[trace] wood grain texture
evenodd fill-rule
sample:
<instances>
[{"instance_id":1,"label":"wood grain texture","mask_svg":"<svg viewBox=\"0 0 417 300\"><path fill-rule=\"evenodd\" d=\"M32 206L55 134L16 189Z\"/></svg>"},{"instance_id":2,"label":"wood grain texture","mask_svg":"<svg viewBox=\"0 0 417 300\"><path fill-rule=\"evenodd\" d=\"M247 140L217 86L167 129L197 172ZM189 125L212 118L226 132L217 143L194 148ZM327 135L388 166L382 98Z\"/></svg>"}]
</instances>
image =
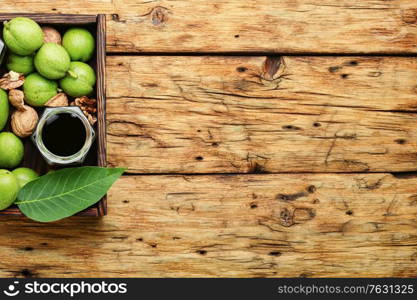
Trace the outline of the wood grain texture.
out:
<instances>
[{"instance_id":1,"label":"wood grain texture","mask_svg":"<svg viewBox=\"0 0 417 300\"><path fill-rule=\"evenodd\" d=\"M127 166L132 173L225 173L296 172L369 172L416 171L417 125L416 121L417 63L414 58L370 57L202 57L174 56L143 57L129 56L113 56L108 59L107 104L108 161L110 166Z\"/></svg>"},{"instance_id":2,"label":"wood grain texture","mask_svg":"<svg viewBox=\"0 0 417 300\"><path fill-rule=\"evenodd\" d=\"M2 4L2 12L37 12L94 14L101 13L107 14L108 26L107 50L117 52L257 52L304 53L308 52L325 53L417 53L417 3L413 0L396 0L392 1L378 0L268 0L244 1L239 0L217 1L195 0L191 2L182 0L140 1L116 0L74 0L70 1L28 0L17 1L13 0L4 0Z\"/></svg>"},{"instance_id":3,"label":"wood grain texture","mask_svg":"<svg viewBox=\"0 0 417 300\"><path fill-rule=\"evenodd\" d=\"M58 223L42 224L5 216L0 223L0 262L0 276L37 277L114 277L205 277L209 276L266 277L328 277L387 277L396 276L417 277L415 265L417 257L417 196L416 192L417 178L396 178L389 174L323 174L311 175L290 174L270 175L259 174L255 175L169 176L124 176L109 193L109 216L97 219L75 217Z\"/></svg>"},{"instance_id":4,"label":"wood grain texture","mask_svg":"<svg viewBox=\"0 0 417 300\"><path fill-rule=\"evenodd\" d=\"M109 193L109 215L102 218L75 217L55 223L40 224L15 216L0 216L0 277L344 277L416 277L417 243L417 177L410 173L367 173L376 172L416 171L417 61L411 57L264 57L247 55L265 53L397 54L404 56L417 53L417 2L413 0L309 0L203 1L160 0L144 1L122 0L35 0L4 0L0 12L107 14L106 51L125 54L107 59L107 145L109 166L129 166L129 173L235 173L204 175L132 175L122 177ZM365 172L336 174L235 174L265 172ZM125 56L132 53L191 53L191 56ZM199 56L195 53L243 53L245 57ZM91 18L83 15L80 22L89 23Z\"/></svg>"}]
</instances>

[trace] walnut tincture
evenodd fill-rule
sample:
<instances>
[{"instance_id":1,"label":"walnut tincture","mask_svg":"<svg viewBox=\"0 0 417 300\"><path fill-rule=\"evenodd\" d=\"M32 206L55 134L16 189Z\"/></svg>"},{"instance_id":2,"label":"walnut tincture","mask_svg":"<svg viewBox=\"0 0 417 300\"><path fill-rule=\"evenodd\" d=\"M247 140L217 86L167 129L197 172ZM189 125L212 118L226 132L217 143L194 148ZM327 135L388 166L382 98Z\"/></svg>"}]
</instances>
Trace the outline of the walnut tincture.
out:
<instances>
[{"instance_id":1,"label":"walnut tincture","mask_svg":"<svg viewBox=\"0 0 417 300\"><path fill-rule=\"evenodd\" d=\"M66 113L61 113L56 115L55 115L48 120L44 126L42 132L42 140L46 148L55 155L64 157L73 155L80 151L86 142L86 129L79 117Z\"/></svg>"}]
</instances>

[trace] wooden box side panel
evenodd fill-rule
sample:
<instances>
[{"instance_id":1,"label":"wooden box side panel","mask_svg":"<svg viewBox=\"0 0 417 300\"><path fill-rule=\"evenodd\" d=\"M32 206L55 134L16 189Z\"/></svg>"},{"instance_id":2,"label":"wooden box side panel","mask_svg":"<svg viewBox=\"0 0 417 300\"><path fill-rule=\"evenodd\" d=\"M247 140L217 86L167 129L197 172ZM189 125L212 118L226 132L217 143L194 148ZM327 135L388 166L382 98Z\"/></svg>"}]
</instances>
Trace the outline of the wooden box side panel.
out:
<instances>
[{"instance_id":1,"label":"wooden box side panel","mask_svg":"<svg viewBox=\"0 0 417 300\"><path fill-rule=\"evenodd\" d=\"M91 24L97 22L97 15L83 15L61 14L47 14L25 13L0 13L0 21L4 21L9 20L15 17L26 17L30 18L39 23L60 24Z\"/></svg>"},{"instance_id":2,"label":"wooden box side panel","mask_svg":"<svg viewBox=\"0 0 417 300\"><path fill-rule=\"evenodd\" d=\"M107 164L106 149L106 95L105 84L106 80L105 75L106 54L105 50L106 44L106 18L104 14L99 14L97 17L97 37L96 41L97 49L96 48L97 56L96 65L97 79L96 89L97 99L97 114L98 118L97 123L97 136L98 140L97 145L98 165L105 168ZM97 207L99 216L107 215L107 195L105 195L102 200L98 203Z\"/></svg>"}]
</instances>

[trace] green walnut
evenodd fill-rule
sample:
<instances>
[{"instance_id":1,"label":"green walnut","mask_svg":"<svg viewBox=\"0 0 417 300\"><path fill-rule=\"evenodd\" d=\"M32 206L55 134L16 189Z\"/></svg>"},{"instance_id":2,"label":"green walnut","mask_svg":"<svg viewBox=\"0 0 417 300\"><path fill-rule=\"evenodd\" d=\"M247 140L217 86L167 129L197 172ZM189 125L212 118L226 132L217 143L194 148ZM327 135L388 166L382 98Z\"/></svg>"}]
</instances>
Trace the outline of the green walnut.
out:
<instances>
[{"instance_id":1,"label":"green walnut","mask_svg":"<svg viewBox=\"0 0 417 300\"><path fill-rule=\"evenodd\" d=\"M60 80L60 86L68 96L75 97L87 96L91 94L94 90L94 86L96 82L96 75L94 71L88 64L81 62L71 62L69 70L67 74L64 78Z\"/></svg>"},{"instance_id":2,"label":"green walnut","mask_svg":"<svg viewBox=\"0 0 417 300\"><path fill-rule=\"evenodd\" d=\"M19 192L20 188L17 178L10 171L2 169L0 169L0 210L3 210L9 207L16 200L18 192Z\"/></svg>"},{"instance_id":3,"label":"green walnut","mask_svg":"<svg viewBox=\"0 0 417 300\"><path fill-rule=\"evenodd\" d=\"M36 107L42 106L50 99L58 93L57 89L58 87L57 82L47 79L43 77L37 73L33 73L27 76L23 85L23 91L25 96L25 100L29 105L34 106L38 106Z\"/></svg>"},{"instance_id":4,"label":"green walnut","mask_svg":"<svg viewBox=\"0 0 417 300\"><path fill-rule=\"evenodd\" d=\"M34 60L35 68L40 74L46 78L51 80L63 78L68 70L70 66L70 57L67 52L62 46L55 43L45 43L40 49L35 56Z\"/></svg>"},{"instance_id":5,"label":"green walnut","mask_svg":"<svg viewBox=\"0 0 417 300\"><path fill-rule=\"evenodd\" d=\"M6 45L13 53L23 56L29 55L33 53L42 46L43 42L44 35L40 26L36 22L31 19L24 17L17 17L5 23L3 29L3 38Z\"/></svg>"},{"instance_id":6,"label":"green walnut","mask_svg":"<svg viewBox=\"0 0 417 300\"><path fill-rule=\"evenodd\" d=\"M35 70L34 63L34 55L22 56L12 53L10 53L7 58L6 64L7 70L12 71L26 75L31 73Z\"/></svg>"},{"instance_id":7,"label":"green walnut","mask_svg":"<svg viewBox=\"0 0 417 300\"><path fill-rule=\"evenodd\" d=\"M4 128L7 122L9 114L9 105L8 96L6 92L2 89L0 89L0 131Z\"/></svg>"},{"instance_id":8,"label":"green walnut","mask_svg":"<svg viewBox=\"0 0 417 300\"><path fill-rule=\"evenodd\" d=\"M23 167L13 170L12 172L15 176L18 181L20 188L21 188L31 181L32 181L38 178L39 176L34 170L29 168Z\"/></svg>"},{"instance_id":9,"label":"green walnut","mask_svg":"<svg viewBox=\"0 0 417 300\"><path fill-rule=\"evenodd\" d=\"M0 168L12 169L18 166L23 159L24 151L24 147L22 142L17 136L10 132L2 132L0 135Z\"/></svg>"},{"instance_id":10,"label":"green walnut","mask_svg":"<svg viewBox=\"0 0 417 300\"><path fill-rule=\"evenodd\" d=\"M72 61L79 61L86 62L91 59L94 53L95 47L95 42L94 38L91 33L87 30L83 28L72 28L65 32L63 37L62 42L63 47L67 50L70 56Z\"/></svg>"}]
</instances>

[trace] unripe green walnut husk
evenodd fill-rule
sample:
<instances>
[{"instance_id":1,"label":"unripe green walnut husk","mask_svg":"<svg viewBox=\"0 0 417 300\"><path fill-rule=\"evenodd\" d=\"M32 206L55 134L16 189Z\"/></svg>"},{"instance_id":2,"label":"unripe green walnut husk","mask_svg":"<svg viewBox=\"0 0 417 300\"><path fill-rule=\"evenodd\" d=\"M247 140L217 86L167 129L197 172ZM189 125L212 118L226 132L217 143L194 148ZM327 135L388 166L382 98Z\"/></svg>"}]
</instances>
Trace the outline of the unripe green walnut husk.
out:
<instances>
[{"instance_id":1,"label":"unripe green walnut husk","mask_svg":"<svg viewBox=\"0 0 417 300\"><path fill-rule=\"evenodd\" d=\"M23 56L29 55L33 53L42 46L43 42L44 35L40 26L36 22L31 19L24 17L17 17L4 23L3 30L3 38L6 45L13 53Z\"/></svg>"},{"instance_id":2,"label":"unripe green walnut husk","mask_svg":"<svg viewBox=\"0 0 417 300\"><path fill-rule=\"evenodd\" d=\"M2 169L0 169L0 210L3 210L7 208L11 205L13 204L17 197L17 195L20 189L19 183L15 175L10 172L10 171Z\"/></svg>"},{"instance_id":3,"label":"unripe green walnut husk","mask_svg":"<svg viewBox=\"0 0 417 300\"><path fill-rule=\"evenodd\" d=\"M35 67L39 74L48 79L53 80L63 78L68 70L70 66L70 57L66 50L62 46L55 43L45 43L39 50L36 54L34 59L34 63Z\"/></svg>"},{"instance_id":4,"label":"unripe green walnut husk","mask_svg":"<svg viewBox=\"0 0 417 300\"><path fill-rule=\"evenodd\" d=\"M46 102L56 95L58 93L57 89L58 87L56 82L43 77L37 73L33 73L27 76L23 85L23 88L25 100L29 105L39 107L44 106Z\"/></svg>"},{"instance_id":5,"label":"unripe green walnut husk","mask_svg":"<svg viewBox=\"0 0 417 300\"><path fill-rule=\"evenodd\" d=\"M7 122L9 114L9 104L7 100L7 94L4 90L0 89L0 131L4 128Z\"/></svg>"},{"instance_id":6,"label":"unripe green walnut husk","mask_svg":"<svg viewBox=\"0 0 417 300\"><path fill-rule=\"evenodd\" d=\"M10 132L0 132L0 168L5 168L10 169L14 168L18 166L22 160L24 155L24 147L22 141L14 134Z\"/></svg>"},{"instance_id":7,"label":"unripe green walnut husk","mask_svg":"<svg viewBox=\"0 0 417 300\"><path fill-rule=\"evenodd\" d=\"M81 62L71 62L70 67L68 71L66 76L60 80L60 86L67 95L74 97L88 96L92 94L94 90L94 86L96 82L96 76L95 72L88 64Z\"/></svg>"}]
</instances>

